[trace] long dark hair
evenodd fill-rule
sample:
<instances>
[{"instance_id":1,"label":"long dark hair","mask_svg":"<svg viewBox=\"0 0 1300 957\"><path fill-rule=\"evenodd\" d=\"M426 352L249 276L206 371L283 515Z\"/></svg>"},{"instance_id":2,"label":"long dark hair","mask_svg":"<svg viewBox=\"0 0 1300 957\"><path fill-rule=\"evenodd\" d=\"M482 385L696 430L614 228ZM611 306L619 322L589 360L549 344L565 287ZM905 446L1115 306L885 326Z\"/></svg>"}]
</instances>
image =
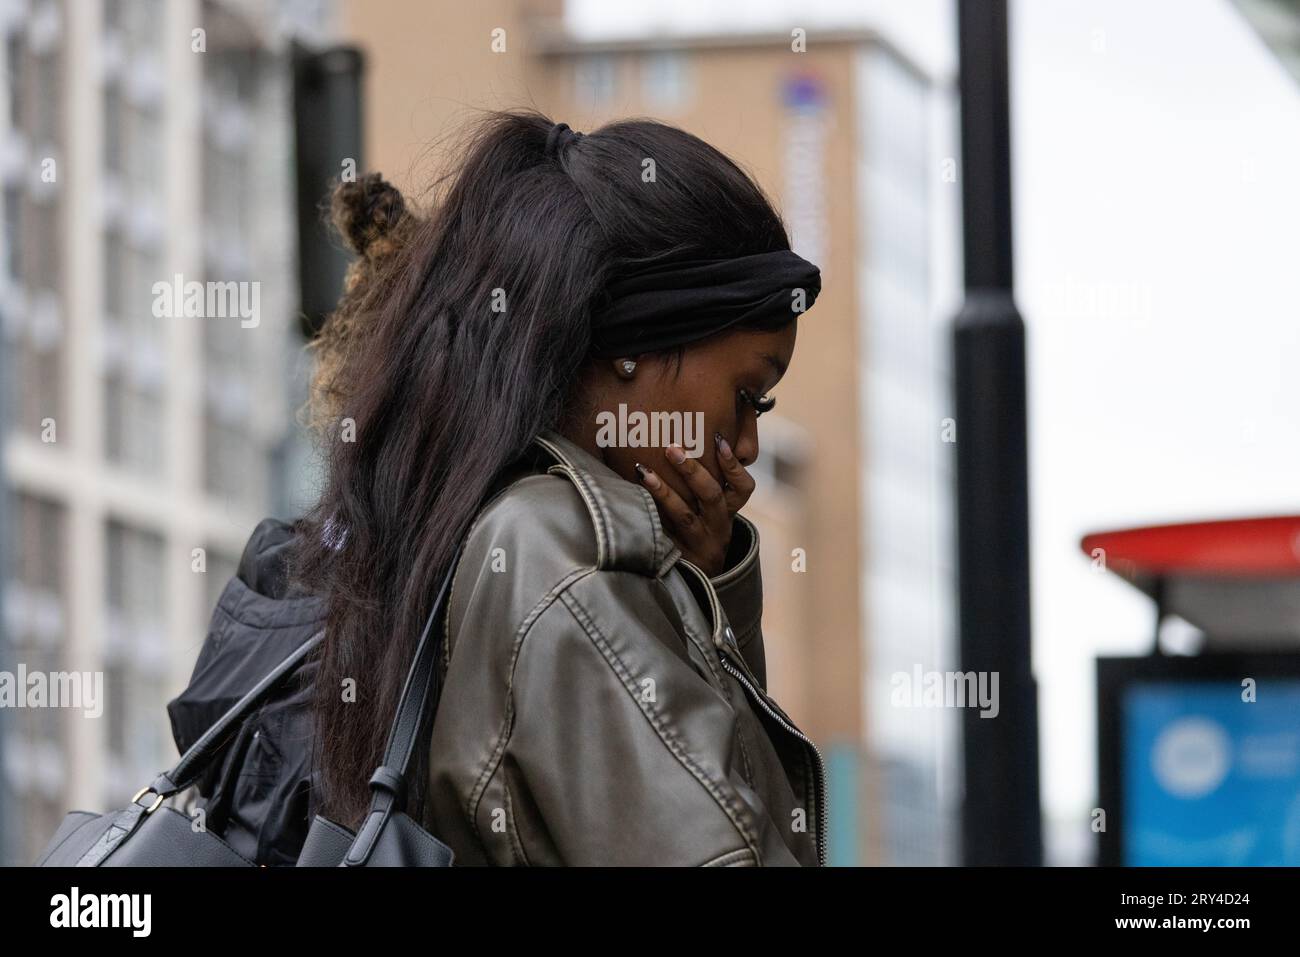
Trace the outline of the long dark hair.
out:
<instances>
[{"instance_id":1,"label":"long dark hair","mask_svg":"<svg viewBox=\"0 0 1300 957\"><path fill-rule=\"evenodd\" d=\"M500 470L521 455L537 433L560 423L590 344L588 318L605 285L636 262L676 249L686 256L715 259L790 248L781 219L757 185L721 152L680 129L643 119L611 122L550 156L545 148L553 121L535 112L495 112L472 128L460 162L427 213L417 213L377 174L335 188L334 221L358 257L349 275L344 298L322 332L312 408L326 459L326 477L320 502L304 520L295 576L328 599L327 636L318 672L316 710L323 813L355 827L369 805L368 773L379 763L414 648L438 585L481 499ZM410 803L421 803L427 756L417 755ZM344 699L348 678L355 682L355 702Z\"/></svg>"}]
</instances>

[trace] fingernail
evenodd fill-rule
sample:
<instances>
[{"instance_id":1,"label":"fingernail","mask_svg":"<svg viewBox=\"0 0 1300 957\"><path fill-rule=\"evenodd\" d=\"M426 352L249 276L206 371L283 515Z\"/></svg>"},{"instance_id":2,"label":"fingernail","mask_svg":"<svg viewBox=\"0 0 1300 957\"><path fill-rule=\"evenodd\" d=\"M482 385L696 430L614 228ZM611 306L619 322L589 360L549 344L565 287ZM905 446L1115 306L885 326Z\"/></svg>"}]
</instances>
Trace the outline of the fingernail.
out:
<instances>
[{"instance_id":1,"label":"fingernail","mask_svg":"<svg viewBox=\"0 0 1300 957\"><path fill-rule=\"evenodd\" d=\"M639 463L635 463L634 467L640 476L642 480L649 488L658 489L660 481L658 477L649 469Z\"/></svg>"},{"instance_id":2,"label":"fingernail","mask_svg":"<svg viewBox=\"0 0 1300 957\"><path fill-rule=\"evenodd\" d=\"M674 464L680 465L684 462L686 457L683 449L676 445L669 445L665 452L666 457Z\"/></svg>"},{"instance_id":3,"label":"fingernail","mask_svg":"<svg viewBox=\"0 0 1300 957\"><path fill-rule=\"evenodd\" d=\"M721 453L725 456L730 457L732 453L729 444L720 432L715 432L715 441Z\"/></svg>"}]
</instances>

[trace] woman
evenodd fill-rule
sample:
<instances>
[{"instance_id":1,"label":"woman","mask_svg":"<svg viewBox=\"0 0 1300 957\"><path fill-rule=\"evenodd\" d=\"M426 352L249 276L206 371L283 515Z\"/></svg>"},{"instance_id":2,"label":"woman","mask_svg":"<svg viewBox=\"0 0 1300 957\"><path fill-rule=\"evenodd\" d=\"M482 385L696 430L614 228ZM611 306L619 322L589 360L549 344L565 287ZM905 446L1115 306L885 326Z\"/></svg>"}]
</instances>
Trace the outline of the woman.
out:
<instances>
[{"instance_id":1,"label":"woman","mask_svg":"<svg viewBox=\"0 0 1300 957\"><path fill-rule=\"evenodd\" d=\"M431 213L418 216L376 175L337 189L334 220L359 257L349 276L344 300L323 331L313 405L328 441L327 482L309 523L299 573L329 598L328 636L317 682L324 814L356 826L369 804L368 770L377 766L421 627L458 543L464 543L445 617L441 699L407 810L454 850L457 864L819 865L825 862L825 786L820 754L765 691L757 531L738 513L755 486L746 469L760 453L756 422L793 357L798 318L820 291L819 270L790 251L782 221L756 185L720 152L681 130L650 121L617 121L585 136L535 113L497 113L479 124Z\"/></svg>"}]
</instances>

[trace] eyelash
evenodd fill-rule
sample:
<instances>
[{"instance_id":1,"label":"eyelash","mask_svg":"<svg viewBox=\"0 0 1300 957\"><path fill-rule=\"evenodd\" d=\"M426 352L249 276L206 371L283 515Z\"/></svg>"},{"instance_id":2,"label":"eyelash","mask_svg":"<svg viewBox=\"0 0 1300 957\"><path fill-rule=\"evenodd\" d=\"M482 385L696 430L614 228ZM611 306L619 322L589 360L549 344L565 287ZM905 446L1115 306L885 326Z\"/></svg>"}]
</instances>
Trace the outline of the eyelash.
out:
<instances>
[{"instance_id":1,"label":"eyelash","mask_svg":"<svg viewBox=\"0 0 1300 957\"><path fill-rule=\"evenodd\" d=\"M756 417L772 410L775 406L776 402L775 398L765 395L755 398L748 390L741 388L739 392L740 397L754 408Z\"/></svg>"}]
</instances>

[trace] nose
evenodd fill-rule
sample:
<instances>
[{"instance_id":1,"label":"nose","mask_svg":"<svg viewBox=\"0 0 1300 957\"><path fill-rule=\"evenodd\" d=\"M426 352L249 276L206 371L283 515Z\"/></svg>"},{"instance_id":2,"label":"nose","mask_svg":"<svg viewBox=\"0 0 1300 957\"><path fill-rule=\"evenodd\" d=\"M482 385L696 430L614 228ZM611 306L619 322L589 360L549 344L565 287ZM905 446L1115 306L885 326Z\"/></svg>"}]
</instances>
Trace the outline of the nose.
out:
<instances>
[{"instance_id":1,"label":"nose","mask_svg":"<svg viewBox=\"0 0 1300 957\"><path fill-rule=\"evenodd\" d=\"M759 457L759 443L756 416L748 415L742 425L740 433L737 437L733 449L737 459L743 466L748 467Z\"/></svg>"}]
</instances>

